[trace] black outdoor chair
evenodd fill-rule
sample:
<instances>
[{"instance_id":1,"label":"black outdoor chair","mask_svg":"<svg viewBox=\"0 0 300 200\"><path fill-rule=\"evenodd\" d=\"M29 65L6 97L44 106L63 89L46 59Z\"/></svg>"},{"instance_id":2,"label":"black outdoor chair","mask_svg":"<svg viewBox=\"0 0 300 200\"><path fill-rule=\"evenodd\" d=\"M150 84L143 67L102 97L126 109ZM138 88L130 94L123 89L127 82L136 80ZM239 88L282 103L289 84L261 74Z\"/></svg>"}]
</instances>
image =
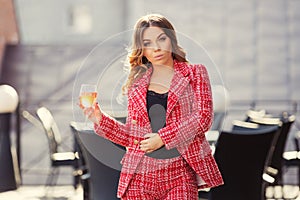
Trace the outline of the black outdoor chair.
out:
<instances>
[{"instance_id":1,"label":"black outdoor chair","mask_svg":"<svg viewBox=\"0 0 300 200\"><path fill-rule=\"evenodd\" d=\"M55 185L59 175L59 171L60 167L68 166L73 168L73 176L74 178L73 185L76 190L80 182L80 177L84 172L84 166L82 166L80 162L78 149L76 149L76 145L74 145L74 149L71 151L61 151L61 144L62 146L61 136L60 132L52 114L45 106L38 108L36 113L42 124L46 134L48 140L49 146L49 150L51 165L51 171L47 179L46 184L47 186L51 185Z\"/></svg>"},{"instance_id":2,"label":"black outdoor chair","mask_svg":"<svg viewBox=\"0 0 300 200\"><path fill-rule=\"evenodd\" d=\"M107 199L112 200L117 200L117 190L120 171L117 170L103 164L83 145L82 146L83 152L86 159L89 172L90 175L88 181L88 191L89 200Z\"/></svg>"},{"instance_id":3,"label":"black outdoor chair","mask_svg":"<svg viewBox=\"0 0 300 200\"><path fill-rule=\"evenodd\" d=\"M78 139L78 143L81 147L87 166L90 177L87 180L87 187L84 187L84 193L89 197L88 200L95 200L102 199L117 200L117 190L121 167L120 161L125 153L125 148L113 143L108 140L101 137L95 134L94 130L90 129L91 130L82 129L76 122L72 122L70 125Z\"/></svg>"},{"instance_id":4,"label":"black outdoor chair","mask_svg":"<svg viewBox=\"0 0 300 200\"><path fill-rule=\"evenodd\" d=\"M265 185L262 177L264 173L266 164L271 157L272 153L272 145L279 132L278 126L265 126L246 130L242 130L222 131L220 135L216 146L216 150L214 155L224 180L224 185L210 189L210 200L265 200Z\"/></svg>"},{"instance_id":5,"label":"black outdoor chair","mask_svg":"<svg viewBox=\"0 0 300 200\"><path fill-rule=\"evenodd\" d=\"M290 167L297 167L298 169L298 186L300 189L300 150L298 142L299 138L295 137L294 140L296 148L294 151L287 151L283 153L283 171L288 169Z\"/></svg>"},{"instance_id":6,"label":"black outdoor chair","mask_svg":"<svg viewBox=\"0 0 300 200\"><path fill-rule=\"evenodd\" d=\"M297 167L298 169L298 185L300 189L300 155L299 140L299 136L296 134L294 138L293 139L295 146L295 150L293 151L287 151L283 152L283 170L285 170L290 167ZM294 115L291 115L284 118L284 122L286 125L285 129L287 130L285 131L289 131L293 123L295 122L296 118ZM298 133L299 135L299 131ZM296 125L297 127L297 124Z\"/></svg>"},{"instance_id":7,"label":"black outdoor chair","mask_svg":"<svg viewBox=\"0 0 300 200\"><path fill-rule=\"evenodd\" d=\"M269 126L276 125L280 126L280 133L273 147L274 148L274 152L270 161L267 171L268 175L269 175L275 179L271 181L270 185L278 185L283 186L283 168L285 164L286 163L287 163L283 156L285 151L286 142L290 132L290 129L295 120L295 116L294 115L290 115L286 112L283 112L278 118L274 117L253 117L249 118L250 123L251 122L259 124L257 125Z\"/></svg>"}]
</instances>

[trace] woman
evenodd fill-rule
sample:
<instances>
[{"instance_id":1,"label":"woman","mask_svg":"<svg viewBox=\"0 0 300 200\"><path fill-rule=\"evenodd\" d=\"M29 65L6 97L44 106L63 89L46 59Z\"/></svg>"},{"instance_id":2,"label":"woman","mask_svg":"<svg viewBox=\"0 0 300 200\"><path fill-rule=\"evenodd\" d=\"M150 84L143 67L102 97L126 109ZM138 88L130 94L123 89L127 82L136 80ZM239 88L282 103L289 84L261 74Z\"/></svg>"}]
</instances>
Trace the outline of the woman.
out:
<instances>
[{"instance_id":1,"label":"woman","mask_svg":"<svg viewBox=\"0 0 300 200\"><path fill-rule=\"evenodd\" d=\"M217 186L224 183L211 152L210 147L205 138L205 132L209 130L212 123L213 115L212 99L208 73L203 65L194 65L188 64L183 49L179 47L173 26L165 17L157 14L150 14L139 19L136 24L134 30L132 47L128 57L130 65L130 72L127 82L123 88L128 97L128 115L125 125L119 122L103 113L97 103L91 108L82 108L91 121L95 123L94 127L97 134L125 147L127 151L121 162L122 166L117 194L120 199L167 199L194 200L198 199L198 189Z\"/></svg>"}]
</instances>

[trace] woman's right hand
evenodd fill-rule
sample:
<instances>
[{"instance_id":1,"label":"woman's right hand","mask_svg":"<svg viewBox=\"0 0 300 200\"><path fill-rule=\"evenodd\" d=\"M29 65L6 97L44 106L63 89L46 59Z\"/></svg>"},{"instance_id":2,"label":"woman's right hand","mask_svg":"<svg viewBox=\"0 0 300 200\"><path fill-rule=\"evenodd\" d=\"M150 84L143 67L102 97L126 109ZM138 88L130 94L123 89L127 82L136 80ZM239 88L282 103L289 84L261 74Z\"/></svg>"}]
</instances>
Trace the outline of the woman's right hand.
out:
<instances>
[{"instance_id":1,"label":"woman's right hand","mask_svg":"<svg viewBox=\"0 0 300 200\"><path fill-rule=\"evenodd\" d=\"M79 107L82 109L84 114L88 119L94 123L99 124L100 120L101 122L102 117L102 113L100 108L97 102L95 103L94 103L92 107L84 107L83 105L79 104Z\"/></svg>"}]
</instances>

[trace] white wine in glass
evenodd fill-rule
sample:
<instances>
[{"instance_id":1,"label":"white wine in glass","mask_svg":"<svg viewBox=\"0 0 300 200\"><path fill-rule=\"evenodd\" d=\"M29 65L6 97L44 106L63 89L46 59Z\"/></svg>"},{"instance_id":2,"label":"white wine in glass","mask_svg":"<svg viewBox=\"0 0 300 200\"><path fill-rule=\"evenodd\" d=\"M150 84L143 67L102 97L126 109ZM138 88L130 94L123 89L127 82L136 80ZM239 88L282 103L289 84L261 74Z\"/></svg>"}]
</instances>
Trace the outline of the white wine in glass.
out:
<instances>
[{"instance_id":1,"label":"white wine in glass","mask_svg":"<svg viewBox=\"0 0 300 200\"><path fill-rule=\"evenodd\" d=\"M80 94L80 104L84 107L89 108L87 107L92 107L95 102L96 102L97 94L97 86L95 85L87 84L83 84L81 85Z\"/></svg>"}]
</instances>

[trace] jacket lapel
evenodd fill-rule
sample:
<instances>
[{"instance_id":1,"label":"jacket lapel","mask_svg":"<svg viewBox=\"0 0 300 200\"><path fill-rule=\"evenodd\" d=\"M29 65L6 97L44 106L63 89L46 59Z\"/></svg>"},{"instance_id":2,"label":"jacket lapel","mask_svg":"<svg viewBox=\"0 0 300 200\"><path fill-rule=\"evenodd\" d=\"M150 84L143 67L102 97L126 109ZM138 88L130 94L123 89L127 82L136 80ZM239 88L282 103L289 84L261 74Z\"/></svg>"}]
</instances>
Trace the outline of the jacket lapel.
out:
<instances>
[{"instance_id":1,"label":"jacket lapel","mask_svg":"<svg viewBox=\"0 0 300 200\"><path fill-rule=\"evenodd\" d=\"M167 110L166 114L166 118L167 120L170 114L177 102L179 98L189 83L190 81L190 75L189 77L190 71L188 65L188 64L174 60L174 70L175 70L173 78L171 84L168 97Z\"/></svg>"},{"instance_id":2,"label":"jacket lapel","mask_svg":"<svg viewBox=\"0 0 300 200\"><path fill-rule=\"evenodd\" d=\"M151 67L150 69L146 70L148 71L143 75L143 77L136 82L134 83L131 94L130 93L132 100L133 104L133 108L135 108L139 114L139 115L144 116L141 118L149 121L147 112L147 108L146 99L147 91L151 75L152 71Z\"/></svg>"},{"instance_id":3,"label":"jacket lapel","mask_svg":"<svg viewBox=\"0 0 300 200\"><path fill-rule=\"evenodd\" d=\"M170 87L168 97L167 109L166 116L166 120L176 104L178 100L178 99L184 91L187 86L190 82L190 70L188 64L174 60L174 74ZM149 121L147 110L146 98L148 86L150 81L152 70L152 68L149 68L145 74L141 79L134 83L131 93L131 97L133 102L133 106L141 116L144 116L142 118L148 121Z\"/></svg>"}]
</instances>

